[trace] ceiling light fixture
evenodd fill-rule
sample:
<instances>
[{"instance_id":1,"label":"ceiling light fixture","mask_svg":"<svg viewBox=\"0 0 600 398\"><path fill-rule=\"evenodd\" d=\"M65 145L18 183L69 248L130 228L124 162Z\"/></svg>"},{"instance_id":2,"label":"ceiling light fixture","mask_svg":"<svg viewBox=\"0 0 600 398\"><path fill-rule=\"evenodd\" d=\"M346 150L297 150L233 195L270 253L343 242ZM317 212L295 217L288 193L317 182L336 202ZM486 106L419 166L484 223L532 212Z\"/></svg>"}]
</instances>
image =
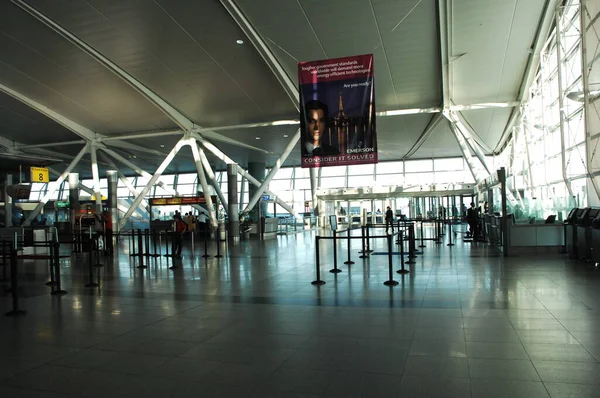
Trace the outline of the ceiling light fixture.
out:
<instances>
[{"instance_id":1,"label":"ceiling light fixture","mask_svg":"<svg viewBox=\"0 0 600 398\"><path fill-rule=\"evenodd\" d=\"M260 140L260 137L255 137L256 140Z\"/></svg>"},{"instance_id":2,"label":"ceiling light fixture","mask_svg":"<svg viewBox=\"0 0 600 398\"><path fill-rule=\"evenodd\" d=\"M163 144L161 144L160 147L163 148L166 146Z\"/></svg>"},{"instance_id":3,"label":"ceiling light fixture","mask_svg":"<svg viewBox=\"0 0 600 398\"><path fill-rule=\"evenodd\" d=\"M239 45L241 45L245 42L241 39L237 39L239 40L236 40L236 43Z\"/></svg>"},{"instance_id":4,"label":"ceiling light fixture","mask_svg":"<svg viewBox=\"0 0 600 398\"><path fill-rule=\"evenodd\" d=\"M288 134L284 134L283 136L284 138L288 138L289 137Z\"/></svg>"}]
</instances>

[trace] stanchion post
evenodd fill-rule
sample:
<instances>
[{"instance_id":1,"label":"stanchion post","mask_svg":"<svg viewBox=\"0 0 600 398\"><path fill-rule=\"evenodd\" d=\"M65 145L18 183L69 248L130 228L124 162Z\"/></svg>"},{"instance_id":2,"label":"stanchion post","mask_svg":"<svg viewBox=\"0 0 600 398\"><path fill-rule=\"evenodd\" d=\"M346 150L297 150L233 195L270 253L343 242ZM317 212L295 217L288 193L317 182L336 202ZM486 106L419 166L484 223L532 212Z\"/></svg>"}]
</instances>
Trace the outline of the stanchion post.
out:
<instances>
[{"instance_id":1,"label":"stanchion post","mask_svg":"<svg viewBox=\"0 0 600 398\"><path fill-rule=\"evenodd\" d=\"M392 267L393 269L392 260L392 235L387 235L388 258L388 262L389 280L385 281L383 284L387 286L395 286L399 284L397 281L393 280L393 272Z\"/></svg>"},{"instance_id":2,"label":"stanchion post","mask_svg":"<svg viewBox=\"0 0 600 398\"><path fill-rule=\"evenodd\" d=\"M347 232L347 252L348 260L344 262L344 264L349 265L355 264L355 262L351 260L351 229L349 228Z\"/></svg>"},{"instance_id":3,"label":"stanchion post","mask_svg":"<svg viewBox=\"0 0 600 398\"><path fill-rule=\"evenodd\" d=\"M195 257L195 230L191 230L193 231L190 231L191 237L191 257Z\"/></svg>"},{"instance_id":4,"label":"stanchion post","mask_svg":"<svg viewBox=\"0 0 600 398\"><path fill-rule=\"evenodd\" d=\"M105 265L100 261L101 256L100 245L100 236L101 235L97 234L97 238L94 241L95 256L96 260L96 264L93 265L96 267L102 267ZM104 239L104 244L106 244L106 239Z\"/></svg>"},{"instance_id":5,"label":"stanchion post","mask_svg":"<svg viewBox=\"0 0 600 398\"><path fill-rule=\"evenodd\" d=\"M421 220L420 227L420 243L419 247L423 248L427 246L424 245L424 235L423 224L423 220Z\"/></svg>"},{"instance_id":6,"label":"stanchion post","mask_svg":"<svg viewBox=\"0 0 600 398\"><path fill-rule=\"evenodd\" d=\"M410 223L408 226L408 240L409 246L408 261L405 261L405 264L415 264L414 258L416 258L416 256L414 252L415 250L415 244L414 239L415 241L414 230L414 223Z\"/></svg>"},{"instance_id":7,"label":"stanchion post","mask_svg":"<svg viewBox=\"0 0 600 398\"><path fill-rule=\"evenodd\" d=\"M217 225L216 241L217 249L217 253L215 256L215 258L219 258L223 257L220 252L220 225L218 222ZM260 223L260 220L259 221Z\"/></svg>"},{"instance_id":8,"label":"stanchion post","mask_svg":"<svg viewBox=\"0 0 600 398\"><path fill-rule=\"evenodd\" d=\"M313 285L322 285L326 284L326 282L320 279L320 252L319 248L321 247L319 245L320 237L316 235L315 240L316 262L316 280L310 283Z\"/></svg>"},{"instance_id":9,"label":"stanchion post","mask_svg":"<svg viewBox=\"0 0 600 398\"><path fill-rule=\"evenodd\" d=\"M130 256L133 257L137 256L138 254L136 251L136 236L135 229L132 228L130 238L131 247Z\"/></svg>"},{"instance_id":10,"label":"stanchion post","mask_svg":"<svg viewBox=\"0 0 600 398\"><path fill-rule=\"evenodd\" d=\"M158 257L160 256L157 251L157 246L158 234L156 230L157 229L152 229L151 233L152 237L152 247L153 253L150 255L153 257Z\"/></svg>"},{"instance_id":11,"label":"stanchion post","mask_svg":"<svg viewBox=\"0 0 600 398\"><path fill-rule=\"evenodd\" d=\"M169 252L169 235L170 231L168 228L165 232L165 244L166 252L165 257L170 257L171 255Z\"/></svg>"},{"instance_id":12,"label":"stanchion post","mask_svg":"<svg viewBox=\"0 0 600 398\"><path fill-rule=\"evenodd\" d=\"M396 271L399 274L404 274L409 273L409 271L405 269L404 265L405 263L404 258L405 254L404 247L404 236L403 238L404 231L400 231L401 240L400 249L400 259L401 269Z\"/></svg>"},{"instance_id":13,"label":"stanchion post","mask_svg":"<svg viewBox=\"0 0 600 398\"><path fill-rule=\"evenodd\" d=\"M54 258L53 250L54 250L51 242L50 241L48 246L50 251L49 268L50 277L50 281L45 284L46 286L50 286L51 288L51 293L54 292L56 283L55 278L54 267L53 256Z\"/></svg>"},{"instance_id":14,"label":"stanchion post","mask_svg":"<svg viewBox=\"0 0 600 398\"><path fill-rule=\"evenodd\" d=\"M10 242L2 240L1 243L2 247L3 267L3 276L2 280L4 281L7 280L7 268L9 265L8 263L10 251Z\"/></svg>"},{"instance_id":15,"label":"stanchion post","mask_svg":"<svg viewBox=\"0 0 600 398\"><path fill-rule=\"evenodd\" d=\"M448 242L447 246L452 246L456 245L452 242L452 222L450 221L448 225L449 225L449 244Z\"/></svg>"},{"instance_id":16,"label":"stanchion post","mask_svg":"<svg viewBox=\"0 0 600 398\"><path fill-rule=\"evenodd\" d=\"M22 316L26 314L26 311L19 309L18 298L18 284L17 249L13 247L10 252L11 281L11 285L12 305L13 309L5 314L7 316ZM16 246L16 239L14 245Z\"/></svg>"},{"instance_id":17,"label":"stanchion post","mask_svg":"<svg viewBox=\"0 0 600 398\"><path fill-rule=\"evenodd\" d=\"M150 233L149 229L145 229L144 232L144 239L145 249L144 256L149 257L150 257L151 253L150 252Z\"/></svg>"},{"instance_id":18,"label":"stanchion post","mask_svg":"<svg viewBox=\"0 0 600 398\"><path fill-rule=\"evenodd\" d=\"M370 249L370 224L368 224L366 228L366 237L367 253L371 253L374 251Z\"/></svg>"},{"instance_id":19,"label":"stanchion post","mask_svg":"<svg viewBox=\"0 0 600 398\"><path fill-rule=\"evenodd\" d=\"M329 272L334 273L339 273L343 271L337 268L337 231L334 230L333 233L333 244L334 264L334 268L329 271Z\"/></svg>"},{"instance_id":20,"label":"stanchion post","mask_svg":"<svg viewBox=\"0 0 600 398\"><path fill-rule=\"evenodd\" d=\"M204 253L202 256L203 258L207 258L211 257L208 253L208 242L210 234L209 228L208 227L208 223L205 223L205 230L204 249Z\"/></svg>"},{"instance_id":21,"label":"stanchion post","mask_svg":"<svg viewBox=\"0 0 600 398\"><path fill-rule=\"evenodd\" d=\"M85 287L95 287L99 286L99 284L93 281L93 243L91 233L91 227L88 239L88 255L89 277L89 281L88 283L83 286Z\"/></svg>"},{"instance_id":22,"label":"stanchion post","mask_svg":"<svg viewBox=\"0 0 600 398\"><path fill-rule=\"evenodd\" d=\"M360 251L361 255L358 257L363 259L365 258L368 258L368 253L366 249L366 239L365 232L366 228L363 224L363 226L361 226L361 242L362 250Z\"/></svg>"},{"instance_id":23,"label":"stanchion post","mask_svg":"<svg viewBox=\"0 0 600 398\"><path fill-rule=\"evenodd\" d=\"M144 251L143 234L141 229L138 229L138 255L139 263L137 267L139 269L144 269L148 267L144 263Z\"/></svg>"},{"instance_id":24,"label":"stanchion post","mask_svg":"<svg viewBox=\"0 0 600 398\"><path fill-rule=\"evenodd\" d=\"M54 295L62 295L67 294L67 291L62 289L61 285L60 262L60 242L52 242L53 251L54 271L55 272L56 288L51 294Z\"/></svg>"},{"instance_id":25,"label":"stanchion post","mask_svg":"<svg viewBox=\"0 0 600 398\"><path fill-rule=\"evenodd\" d=\"M161 257L162 255L162 234L160 230L158 232L157 230L158 240L158 250L155 249L155 253L156 257Z\"/></svg>"}]
</instances>

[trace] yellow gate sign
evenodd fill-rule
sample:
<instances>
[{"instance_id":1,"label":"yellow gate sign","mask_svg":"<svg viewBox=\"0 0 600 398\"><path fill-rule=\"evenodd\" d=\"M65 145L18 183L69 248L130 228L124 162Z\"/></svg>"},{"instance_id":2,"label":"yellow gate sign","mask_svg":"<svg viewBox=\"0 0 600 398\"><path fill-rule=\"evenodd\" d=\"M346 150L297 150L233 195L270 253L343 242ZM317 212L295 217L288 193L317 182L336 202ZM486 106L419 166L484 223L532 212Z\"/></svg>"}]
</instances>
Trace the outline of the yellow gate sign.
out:
<instances>
[{"instance_id":1,"label":"yellow gate sign","mask_svg":"<svg viewBox=\"0 0 600 398\"><path fill-rule=\"evenodd\" d=\"M31 182L34 183L34 182L41 183L46 183L50 182L49 176L49 172L48 168L35 167L31 167L30 169L31 173Z\"/></svg>"}]
</instances>

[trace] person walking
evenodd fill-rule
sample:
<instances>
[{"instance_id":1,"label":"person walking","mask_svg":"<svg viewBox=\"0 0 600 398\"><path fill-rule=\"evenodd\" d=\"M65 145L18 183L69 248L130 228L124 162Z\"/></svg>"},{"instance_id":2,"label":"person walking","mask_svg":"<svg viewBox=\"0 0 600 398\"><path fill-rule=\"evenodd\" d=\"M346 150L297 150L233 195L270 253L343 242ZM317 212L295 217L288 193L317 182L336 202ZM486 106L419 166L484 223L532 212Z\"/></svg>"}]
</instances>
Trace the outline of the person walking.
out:
<instances>
[{"instance_id":1,"label":"person walking","mask_svg":"<svg viewBox=\"0 0 600 398\"><path fill-rule=\"evenodd\" d=\"M391 233L393 234L394 231L393 226L393 213L389 205L386 210L385 217L386 232L387 234L390 226L391 228Z\"/></svg>"}]
</instances>

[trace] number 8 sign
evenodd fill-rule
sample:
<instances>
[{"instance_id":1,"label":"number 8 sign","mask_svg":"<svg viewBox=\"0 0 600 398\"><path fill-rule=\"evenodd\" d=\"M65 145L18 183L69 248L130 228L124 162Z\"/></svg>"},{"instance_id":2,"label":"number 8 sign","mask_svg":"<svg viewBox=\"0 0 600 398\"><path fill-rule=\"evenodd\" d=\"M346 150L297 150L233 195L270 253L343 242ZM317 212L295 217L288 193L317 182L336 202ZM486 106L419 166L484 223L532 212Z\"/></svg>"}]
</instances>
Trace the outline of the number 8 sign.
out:
<instances>
[{"instance_id":1,"label":"number 8 sign","mask_svg":"<svg viewBox=\"0 0 600 398\"><path fill-rule=\"evenodd\" d=\"M31 182L45 183L50 182L49 177L49 172L48 168L35 167L31 167L30 172L31 170Z\"/></svg>"}]
</instances>

